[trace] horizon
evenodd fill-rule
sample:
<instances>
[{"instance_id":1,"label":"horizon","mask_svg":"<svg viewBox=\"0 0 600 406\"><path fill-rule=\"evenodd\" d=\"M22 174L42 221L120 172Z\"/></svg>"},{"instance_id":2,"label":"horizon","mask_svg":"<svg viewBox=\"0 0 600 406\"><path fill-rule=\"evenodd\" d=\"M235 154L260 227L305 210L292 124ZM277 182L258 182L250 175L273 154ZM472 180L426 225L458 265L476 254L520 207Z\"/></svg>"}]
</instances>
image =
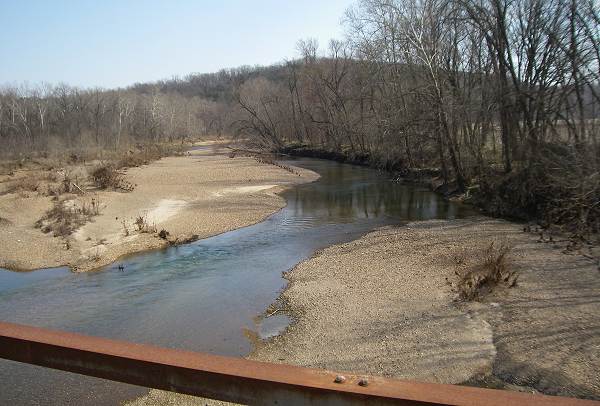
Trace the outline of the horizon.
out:
<instances>
[{"instance_id":1,"label":"horizon","mask_svg":"<svg viewBox=\"0 0 600 406\"><path fill-rule=\"evenodd\" d=\"M315 38L322 47L332 39L339 39L343 34L342 20L344 13L354 2L350 0L337 0L321 4L313 0L301 4L291 3L284 6L272 0L264 0L257 5L235 0L220 4L187 0L171 5L158 0L143 3L137 0L121 4L114 0L102 3L63 1L53 4L35 0L22 3L1 2L0 35L8 39L0 44L0 53L9 56L0 67L0 86L4 87L66 84L73 87L110 89L130 87L138 83L150 83L245 66L269 66L300 57L295 46L300 39ZM140 25L138 20L146 20L149 24ZM36 30L26 30L27 26L35 26Z\"/></svg>"}]
</instances>

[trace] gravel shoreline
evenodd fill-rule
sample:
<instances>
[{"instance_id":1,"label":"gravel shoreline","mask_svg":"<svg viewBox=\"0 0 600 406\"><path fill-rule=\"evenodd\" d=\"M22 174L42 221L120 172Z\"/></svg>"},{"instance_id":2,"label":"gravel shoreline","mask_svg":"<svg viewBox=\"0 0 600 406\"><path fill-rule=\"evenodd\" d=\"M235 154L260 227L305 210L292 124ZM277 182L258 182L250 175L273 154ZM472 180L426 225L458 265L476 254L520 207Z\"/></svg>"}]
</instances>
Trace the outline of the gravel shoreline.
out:
<instances>
[{"instance_id":1,"label":"gravel shoreline","mask_svg":"<svg viewBox=\"0 0 600 406\"><path fill-rule=\"evenodd\" d=\"M481 218L468 220L413 222L404 227L381 229L352 242L327 248L309 260L298 265L288 276L290 283L280 298L296 321L285 333L259 346L249 358L259 360L335 370L345 370L421 381L475 385L587 398L600 399L600 276L596 264L580 255L565 255L557 244L539 243L537 235L523 232L522 226L506 221ZM493 241L512 245L511 264L519 273L519 282L513 289L500 288L478 302L460 303L451 285L456 278L456 256L474 258Z\"/></svg>"},{"instance_id":2,"label":"gravel shoreline","mask_svg":"<svg viewBox=\"0 0 600 406\"><path fill-rule=\"evenodd\" d=\"M287 274L289 284L280 297L283 309L296 320L283 334L260 344L248 358L263 361L432 382L462 384L577 397L600 399L600 275L596 264L580 255L565 255L558 243L540 243L538 235L524 232L521 225L483 217L464 220L414 222L400 227L388 227L368 234L357 240L322 250ZM456 280L457 256L465 258L466 266L474 262L492 241L511 244L511 266L520 273L517 287L498 289L480 301L467 303L459 302L451 284ZM130 403L134 405L220 405L224 403L152 389L149 394Z\"/></svg>"}]
</instances>

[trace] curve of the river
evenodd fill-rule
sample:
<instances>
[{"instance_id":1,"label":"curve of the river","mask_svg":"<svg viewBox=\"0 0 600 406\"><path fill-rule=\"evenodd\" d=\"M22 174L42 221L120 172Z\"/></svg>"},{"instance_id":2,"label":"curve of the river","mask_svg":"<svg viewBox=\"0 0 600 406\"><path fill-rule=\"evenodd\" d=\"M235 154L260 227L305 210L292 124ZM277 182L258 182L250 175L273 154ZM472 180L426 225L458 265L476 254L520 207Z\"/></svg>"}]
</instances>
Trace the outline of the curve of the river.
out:
<instances>
[{"instance_id":1,"label":"curve of the river","mask_svg":"<svg viewBox=\"0 0 600 406\"><path fill-rule=\"evenodd\" d=\"M282 274L321 248L354 239L376 227L414 220L463 217L472 213L467 207L451 203L422 188L396 183L375 170L316 159L296 159L287 163L314 170L322 176L318 181L297 186L283 193L287 206L260 223L185 245L136 255L119 262L126 267L120 272L116 264L96 272L77 274L61 268L25 273L0 270L0 320L170 347L243 357L252 347L243 329L255 331L263 337L278 333L287 323L285 316L272 317L261 321L256 320L276 298L285 284ZM143 388L5 361L0 361L0 404L28 404L115 404L143 393Z\"/></svg>"}]
</instances>

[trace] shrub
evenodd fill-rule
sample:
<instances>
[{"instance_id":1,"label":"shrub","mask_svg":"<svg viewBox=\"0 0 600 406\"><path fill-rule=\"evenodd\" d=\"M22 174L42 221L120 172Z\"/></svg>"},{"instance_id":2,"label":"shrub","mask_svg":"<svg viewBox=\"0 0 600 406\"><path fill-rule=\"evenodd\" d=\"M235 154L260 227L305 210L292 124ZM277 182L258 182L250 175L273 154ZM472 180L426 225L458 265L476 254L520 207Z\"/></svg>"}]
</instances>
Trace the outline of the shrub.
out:
<instances>
[{"instance_id":1,"label":"shrub","mask_svg":"<svg viewBox=\"0 0 600 406\"><path fill-rule=\"evenodd\" d=\"M461 274L457 272L459 279L457 285L458 294L461 299L470 301L479 299L492 291L497 285L502 284L508 287L512 287L516 285L518 276L515 270L511 269L509 257L511 247L503 243L496 247L493 241L487 249L482 252L479 257L475 258L475 264L470 267ZM457 264L465 263L462 255L456 258L461 258L460 263L457 259Z\"/></svg>"},{"instance_id":2,"label":"shrub","mask_svg":"<svg viewBox=\"0 0 600 406\"><path fill-rule=\"evenodd\" d=\"M101 189L106 189L116 187L118 186L120 178L120 174L111 166L107 164L101 164L92 170L90 175L94 184Z\"/></svg>"},{"instance_id":3,"label":"shrub","mask_svg":"<svg viewBox=\"0 0 600 406\"><path fill-rule=\"evenodd\" d=\"M496 216L539 221L543 226L556 225L575 236L589 238L600 231L600 176L596 163L595 151L591 148L583 150L572 147L561 147L554 145L544 144L540 146L539 158L531 165L515 168L510 174L502 174L493 171L483 174L480 184L471 201Z\"/></svg>"},{"instance_id":4,"label":"shrub","mask_svg":"<svg viewBox=\"0 0 600 406\"><path fill-rule=\"evenodd\" d=\"M100 214L100 199L92 197L90 201L83 201L79 207L75 202L69 204L65 201L56 201L53 207L40 219L36 221L35 226L40 229L45 233L52 233L54 237L65 237L70 235L76 230L90 220L92 217Z\"/></svg>"},{"instance_id":5,"label":"shrub","mask_svg":"<svg viewBox=\"0 0 600 406\"><path fill-rule=\"evenodd\" d=\"M64 170L56 173L62 175L61 186L59 189L55 189L55 194L67 193L71 193L73 192L83 194L84 192L82 188L84 184L86 176L85 171L81 168L68 168Z\"/></svg>"},{"instance_id":6,"label":"shrub","mask_svg":"<svg viewBox=\"0 0 600 406\"><path fill-rule=\"evenodd\" d=\"M78 211L66 206L63 201L58 201L44 216L35 223L36 227L41 229L45 233L52 233L54 237L65 237L73 233L76 229L85 224L86 220Z\"/></svg>"},{"instance_id":7,"label":"shrub","mask_svg":"<svg viewBox=\"0 0 600 406\"><path fill-rule=\"evenodd\" d=\"M82 215L90 217L92 216L96 216L100 214L100 199L97 197L93 197L89 200L84 200L82 203L80 208L77 208Z\"/></svg>"},{"instance_id":8,"label":"shrub","mask_svg":"<svg viewBox=\"0 0 600 406\"><path fill-rule=\"evenodd\" d=\"M134 223L139 233L155 233L157 232L156 227L154 224L150 224L147 218L147 213L143 213L143 214L138 215L135 220Z\"/></svg>"},{"instance_id":9,"label":"shrub","mask_svg":"<svg viewBox=\"0 0 600 406\"><path fill-rule=\"evenodd\" d=\"M95 186L101 189L116 189L126 191L132 191L134 187L132 184L126 181L121 173L113 166L107 163L103 163L93 169L90 175Z\"/></svg>"}]
</instances>

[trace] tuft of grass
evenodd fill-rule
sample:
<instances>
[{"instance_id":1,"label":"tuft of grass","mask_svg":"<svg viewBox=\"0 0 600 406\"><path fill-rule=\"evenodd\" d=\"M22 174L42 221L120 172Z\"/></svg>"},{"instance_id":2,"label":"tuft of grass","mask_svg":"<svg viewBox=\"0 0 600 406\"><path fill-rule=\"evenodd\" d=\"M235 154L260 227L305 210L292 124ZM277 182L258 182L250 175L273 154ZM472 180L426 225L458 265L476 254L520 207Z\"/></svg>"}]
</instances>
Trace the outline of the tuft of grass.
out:
<instances>
[{"instance_id":1,"label":"tuft of grass","mask_svg":"<svg viewBox=\"0 0 600 406\"><path fill-rule=\"evenodd\" d=\"M130 233L129 227L125 219L122 219L121 222L123 228L124 236L127 237L131 234Z\"/></svg>"},{"instance_id":2,"label":"tuft of grass","mask_svg":"<svg viewBox=\"0 0 600 406\"><path fill-rule=\"evenodd\" d=\"M99 248L97 247L96 246L95 252L90 256L90 260L96 262L100 261L101 257Z\"/></svg>"},{"instance_id":3,"label":"tuft of grass","mask_svg":"<svg viewBox=\"0 0 600 406\"><path fill-rule=\"evenodd\" d=\"M150 224L147 217L147 213L143 213L139 215L135 219L134 223L136 227L138 232L143 233L157 233L157 230L155 224Z\"/></svg>"},{"instance_id":4,"label":"tuft of grass","mask_svg":"<svg viewBox=\"0 0 600 406\"><path fill-rule=\"evenodd\" d=\"M35 226L45 233L52 233L54 237L66 237L70 235L80 227L92 219L92 217L100 214L100 208L101 204L99 198L93 197L89 200L85 200L79 205L71 201L63 201L59 200L55 201L54 205L43 217L36 221Z\"/></svg>"},{"instance_id":5,"label":"tuft of grass","mask_svg":"<svg viewBox=\"0 0 600 406\"><path fill-rule=\"evenodd\" d=\"M499 285L503 285L510 288L515 286L517 282L518 276L517 272L511 267L510 254L512 248L504 242L498 245L493 242L487 248L474 258L475 263L462 273L456 272L458 277L457 288L459 296L462 300L471 301L480 299L491 292ZM464 264L464 255L459 255L456 260L458 265Z\"/></svg>"},{"instance_id":6,"label":"tuft of grass","mask_svg":"<svg viewBox=\"0 0 600 406\"><path fill-rule=\"evenodd\" d=\"M88 200L84 200L81 205L82 206L76 209L84 216L89 217L96 216L100 214L100 205L101 205L99 197L93 197Z\"/></svg>"}]
</instances>

